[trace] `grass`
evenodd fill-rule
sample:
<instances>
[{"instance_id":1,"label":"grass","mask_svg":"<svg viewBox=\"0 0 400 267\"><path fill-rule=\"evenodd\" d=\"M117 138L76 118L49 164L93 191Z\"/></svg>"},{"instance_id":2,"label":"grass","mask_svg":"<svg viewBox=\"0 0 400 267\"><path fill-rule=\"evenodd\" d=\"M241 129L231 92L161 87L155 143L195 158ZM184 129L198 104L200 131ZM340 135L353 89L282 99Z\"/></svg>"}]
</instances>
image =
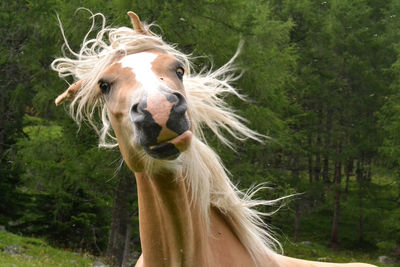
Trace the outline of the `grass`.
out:
<instances>
[{"instance_id":1,"label":"grass","mask_svg":"<svg viewBox=\"0 0 400 267\"><path fill-rule=\"evenodd\" d=\"M0 267L30 267L67 266L92 266L95 261L94 257L88 254L81 254L70 251L54 248L50 246L44 241L40 239L20 236L4 231L0 231ZM6 252L6 248L17 244L19 253L13 254Z\"/></svg>"},{"instance_id":2,"label":"grass","mask_svg":"<svg viewBox=\"0 0 400 267\"><path fill-rule=\"evenodd\" d=\"M29 267L33 266L38 267L69 266L92 266L96 259L92 256L88 254L81 254L70 251L54 248L50 246L44 241L40 239L20 236L4 231L0 231L0 267ZM316 261L319 259L320 261L339 262L361 262L370 263L381 267L396 266L398 265L389 265L379 264L376 255L372 256L364 253L351 251L342 251L334 252L328 248L313 242L311 246L304 245L300 243L294 243L287 241L283 243L285 255L293 257ZM7 247L13 246L16 245L20 248L18 254L10 254L5 251Z\"/></svg>"},{"instance_id":3,"label":"grass","mask_svg":"<svg viewBox=\"0 0 400 267\"><path fill-rule=\"evenodd\" d=\"M300 243L294 243L287 241L282 244L284 248L285 255L292 257L315 261L321 261L343 263L358 262L369 263L378 266L383 267L387 267L400 266L398 265L389 265L383 264L378 262L378 255L372 255L357 251L333 251L327 247L313 242L311 246L304 245Z\"/></svg>"}]
</instances>

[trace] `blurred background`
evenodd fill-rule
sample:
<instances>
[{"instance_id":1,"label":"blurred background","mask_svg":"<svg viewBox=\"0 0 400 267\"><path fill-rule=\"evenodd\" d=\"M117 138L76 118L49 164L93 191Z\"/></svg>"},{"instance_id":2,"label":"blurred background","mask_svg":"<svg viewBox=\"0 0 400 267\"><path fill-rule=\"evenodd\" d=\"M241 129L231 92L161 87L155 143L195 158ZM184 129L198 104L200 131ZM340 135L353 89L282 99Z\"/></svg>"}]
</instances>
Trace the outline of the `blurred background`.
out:
<instances>
[{"instance_id":1,"label":"blurred background","mask_svg":"<svg viewBox=\"0 0 400 267\"><path fill-rule=\"evenodd\" d=\"M50 246L74 252L74 256L84 255L85 259L71 258L69 264L54 260L63 266L86 266L100 258L102 262L115 266L131 266L140 252L135 181L133 175L122 162L118 149L98 149L98 138L91 126L83 124L80 129L67 114L67 106L55 108L54 99L69 86L48 67L54 59L62 55L61 48L63 41L56 15L60 17L71 46L76 52L91 24L90 13L76 8L83 7L105 14L109 26L131 26L127 11L132 10L148 23L155 22L159 26L152 29L170 43L176 43L181 51L202 57L194 58L194 68L198 71L205 67L217 68L230 59L237 49L240 41L245 43L236 65L245 73L235 85L249 98L247 103L231 98L227 100L248 122L249 127L272 138L264 145L250 141L236 144L236 152L221 145L210 133L209 142L222 158L234 181L242 189L266 181L271 190L262 191L257 197L271 199L294 193L303 193L288 201L276 214L267 219L288 255L322 261L367 261L384 266L400 261L400 60L400 0L277 0L255 1L239 0L177 1L139 0L120 1L2 0L0 6L0 266L28 266L28 262L40 262L39 266L53 266ZM8 251L13 245L16 249L14 254ZM48 264L41 256L47 253Z\"/></svg>"}]
</instances>

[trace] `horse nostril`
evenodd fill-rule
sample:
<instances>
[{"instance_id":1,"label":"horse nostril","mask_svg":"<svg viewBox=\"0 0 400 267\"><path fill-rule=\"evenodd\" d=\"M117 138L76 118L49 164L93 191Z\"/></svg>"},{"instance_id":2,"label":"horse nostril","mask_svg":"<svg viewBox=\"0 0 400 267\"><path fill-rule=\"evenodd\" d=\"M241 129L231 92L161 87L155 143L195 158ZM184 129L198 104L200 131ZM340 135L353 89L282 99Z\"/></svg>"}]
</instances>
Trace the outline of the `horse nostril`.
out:
<instances>
[{"instance_id":1,"label":"horse nostril","mask_svg":"<svg viewBox=\"0 0 400 267\"><path fill-rule=\"evenodd\" d=\"M171 93L174 95L178 98L178 101L180 101L185 98L183 96L182 94L178 92Z\"/></svg>"},{"instance_id":2,"label":"horse nostril","mask_svg":"<svg viewBox=\"0 0 400 267\"><path fill-rule=\"evenodd\" d=\"M184 96L181 94L177 92L173 92L175 93L171 93L177 98L176 104L174 106L174 111L177 113L182 113L186 112L187 108L187 104Z\"/></svg>"},{"instance_id":3,"label":"horse nostril","mask_svg":"<svg viewBox=\"0 0 400 267\"><path fill-rule=\"evenodd\" d=\"M131 109L131 111L133 114L137 114L138 112L138 105L140 104L137 103L133 105Z\"/></svg>"},{"instance_id":4,"label":"horse nostril","mask_svg":"<svg viewBox=\"0 0 400 267\"><path fill-rule=\"evenodd\" d=\"M141 101L133 105L132 106L130 112L131 120L136 123L139 123L144 122L146 115L145 116L146 111L145 110L146 106L146 102L145 101Z\"/></svg>"}]
</instances>

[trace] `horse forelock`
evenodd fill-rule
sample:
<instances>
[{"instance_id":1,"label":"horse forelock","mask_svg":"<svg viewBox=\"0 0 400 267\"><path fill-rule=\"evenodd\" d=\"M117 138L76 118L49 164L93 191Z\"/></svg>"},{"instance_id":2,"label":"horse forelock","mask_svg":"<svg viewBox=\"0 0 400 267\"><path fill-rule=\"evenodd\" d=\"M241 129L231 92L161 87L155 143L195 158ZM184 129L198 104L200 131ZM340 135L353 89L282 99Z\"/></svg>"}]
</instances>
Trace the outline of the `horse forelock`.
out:
<instances>
[{"instance_id":1,"label":"horse forelock","mask_svg":"<svg viewBox=\"0 0 400 267\"><path fill-rule=\"evenodd\" d=\"M151 158L143 151L139 151L145 163L146 170L150 173L155 172L161 168L168 168L182 174L192 194L193 204L198 203L207 222L209 207L215 206L227 214L233 229L241 241L248 250L254 259L262 259L262 254L269 253L269 248L274 243L280 244L266 231L259 213L251 208L257 204L270 205L275 201L254 201L239 192L231 182L223 165L217 154L206 144L202 127L206 126L225 144L230 147L231 143L224 133L231 135L234 139L241 140L249 138L259 141L265 137L244 126L244 120L229 107L224 100L224 95L232 95L243 98L231 84L239 77L234 75L235 69L232 63L238 54L239 50L227 64L214 71L204 71L196 74L191 71L190 56L180 52L173 46L164 42L160 36L155 35L142 35L127 27L115 28L106 28L104 15L98 14L92 17L100 16L103 20L103 25L96 38L91 40L85 39L78 54L71 50L64 34L66 53L71 55L53 60L52 67L62 77L72 76L75 80L84 80L82 88L70 105L71 116L79 123L84 120L90 123L99 134L99 146L106 147L114 147L118 145L111 128L109 111L104 100L99 94L97 84L101 73L109 66L127 55L139 53L145 51L152 50L175 57L184 67L187 71L183 81L188 107L188 111L194 135L192 145L175 160L171 161L164 161ZM101 122L100 126L95 120L96 110L100 111ZM143 26L149 30L149 25ZM104 37L108 35L108 40Z\"/></svg>"}]
</instances>

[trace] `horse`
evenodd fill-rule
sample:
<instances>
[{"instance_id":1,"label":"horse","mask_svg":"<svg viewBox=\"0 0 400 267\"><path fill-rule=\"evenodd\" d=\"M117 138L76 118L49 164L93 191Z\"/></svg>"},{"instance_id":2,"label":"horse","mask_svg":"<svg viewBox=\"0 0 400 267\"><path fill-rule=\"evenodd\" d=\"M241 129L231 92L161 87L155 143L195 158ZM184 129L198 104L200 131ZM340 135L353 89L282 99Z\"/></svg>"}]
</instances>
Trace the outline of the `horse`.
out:
<instances>
[{"instance_id":1,"label":"horse","mask_svg":"<svg viewBox=\"0 0 400 267\"><path fill-rule=\"evenodd\" d=\"M79 52L74 52L69 45L58 17L64 42L64 57L56 58L51 65L61 78L72 76L76 82L55 99L56 106L70 100L70 114L79 125L84 119L95 128L99 135L99 147L118 147L124 160L136 178L139 208L139 225L142 253L137 262L136 267L181 266L185 267L316 266L339 266L343 264L315 262L287 257L275 252L276 248L280 246L263 220L265 214L254 208L259 205L272 205L280 199L271 201L253 199L256 190L243 193L230 180L220 158L206 142L204 131L205 126L226 146L233 146L226 133L238 140L251 139L262 142L263 136L247 127L244 120L231 109L223 98L228 94L244 99L231 84L236 80L234 62L238 52L224 65L216 70L193 72L190 57L164 41L162 37L151 31L152 24L142 23L136 13L128 12L133 28L123 27L111 28L105 27L105 17L102 13L92 14L92 26L84 39ZM102 18L102 26L94 39L88 39L97 17ZM351 263L346 266L373 266L368 264ZM101 128L96 123L97 117L101 118Z\"/></svg>"}]
</instances>

